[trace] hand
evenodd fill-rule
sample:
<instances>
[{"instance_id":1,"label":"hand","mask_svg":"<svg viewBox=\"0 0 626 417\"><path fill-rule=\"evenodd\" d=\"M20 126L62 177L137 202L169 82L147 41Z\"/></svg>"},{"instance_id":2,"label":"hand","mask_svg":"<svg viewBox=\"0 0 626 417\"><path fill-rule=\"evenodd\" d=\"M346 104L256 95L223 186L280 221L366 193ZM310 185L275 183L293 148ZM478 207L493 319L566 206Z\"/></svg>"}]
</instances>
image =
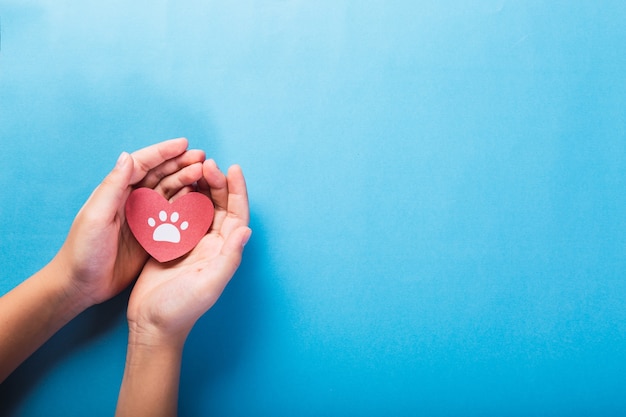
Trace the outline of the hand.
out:
<instances>
[{"instance_id":1,"label":"hand","mask_svg":"<svg viewBox=\"0 0 626 417\"><path fill-rule=\"evenodd\" d=\"M244 246L250 237L251 231L248 227L249 211L245 181L241 169L237 166L230 167L226 176L220 172L214 161L209 160L203 163L203 177L198 183L197 189L210 197L215 205L215 216L210 230L190 253L181 259L162 264L150 258L139 277L131 294L127 314L129 323L131 343L154 344L172 344L182 346L189 332L199 317L207 311L217 300L240 264Z\"/></svg>"},{"instance_id":2,"label":"hand","mask_svg":"<svg viewBox=\"0 0 626 417\"><path fill-rule=\"evenodd\" d=\"M171 198L180 192L184 192L202 177L202 163L205 158L204 152L195 150L187 151L187 139L181 138L167 141L141 149L130 155L124 152L120 157L116 166L96 189L77 215L66 240L61 249L53 261L66 273L68 288L84 300L85 307L105 301L117 294L129 285L134 280L149 257L136 241L126 223L124 209L126 200L133 188L140 187L153 188L166 198Z\"/></svg>"}]
</instances>

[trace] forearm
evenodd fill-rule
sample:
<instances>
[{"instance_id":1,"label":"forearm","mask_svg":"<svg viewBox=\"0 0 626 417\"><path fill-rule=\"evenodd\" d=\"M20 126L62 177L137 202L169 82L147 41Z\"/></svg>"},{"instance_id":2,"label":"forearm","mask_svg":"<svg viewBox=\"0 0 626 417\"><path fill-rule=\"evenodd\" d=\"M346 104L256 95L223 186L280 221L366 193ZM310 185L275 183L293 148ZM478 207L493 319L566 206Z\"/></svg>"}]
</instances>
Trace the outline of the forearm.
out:
<instances>
[{"instance_id":1,"label":"forearm","mask_svg":"<svg viewBox=\"0 0 626 417\"><path fill-rule=\"evenodd\" d=\"M87 307L84 302L67 284L66 273L56 261L52 262L5 295L0 300L0 383L36 350L47 341L50 337Z\"/></svg>"},{"instance_id":2,"label":"forearm","mask_svg":"<svg viewBox=\"0 0 626 417\"><path fill-rule=\"evenodd\" d=\"M145 416L154 417L171 417L177 415L179 383L183 344L170 341L166 343L156 343L146 342L132 333L129 337L126 365L117 405L116 417L141 417Z\"/></svg>"}]
</instances>

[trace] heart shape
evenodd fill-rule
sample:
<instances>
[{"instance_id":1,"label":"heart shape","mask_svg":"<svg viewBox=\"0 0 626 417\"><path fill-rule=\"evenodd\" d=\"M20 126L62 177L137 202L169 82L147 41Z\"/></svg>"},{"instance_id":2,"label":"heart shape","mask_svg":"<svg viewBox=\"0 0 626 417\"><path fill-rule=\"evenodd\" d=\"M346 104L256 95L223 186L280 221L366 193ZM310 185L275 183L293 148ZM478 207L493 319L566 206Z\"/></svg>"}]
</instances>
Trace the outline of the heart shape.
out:
<instances>
[{"instance_id":1,"label":"heart shape","mask_svg":"<svg viewBox=\"0 0 626 417\"><path fill-rule=\"evenodd\" d=\"M155 191L149 188L138 188L131 192L125 206L126 219L133 234L142 247L155 259L160 262L165 262L179 258L192 250L207 232L213 220L214 208L212 201L206 196L198 192L191 192L177 199L171 203Z\"/></svg>"}]
</instances>

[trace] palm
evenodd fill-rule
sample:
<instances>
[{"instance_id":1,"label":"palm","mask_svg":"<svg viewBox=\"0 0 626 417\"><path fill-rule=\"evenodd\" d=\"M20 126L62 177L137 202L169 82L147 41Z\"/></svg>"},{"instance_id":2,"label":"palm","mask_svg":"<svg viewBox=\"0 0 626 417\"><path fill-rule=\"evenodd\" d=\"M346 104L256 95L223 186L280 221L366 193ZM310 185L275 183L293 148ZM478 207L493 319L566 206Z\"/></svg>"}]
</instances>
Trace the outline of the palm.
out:
<instances>
[{"instance_id":1,"label":"palm","mask_svg":"<svg viewBox=\"0 0 626 417\"><path fill-rule=\"evenodd\" d=\"M228 281L222 278L223 274L219 258L223 242L222 238L213 234L208 234L202 239L193 251L183 259L165 264L150 259L144 268L133 290L129 304L128 313L129 320L153 323L159 323L168 334L182 328L187 330L207 309L211 307L220 295Z\"/></svg>"}]
</instances>

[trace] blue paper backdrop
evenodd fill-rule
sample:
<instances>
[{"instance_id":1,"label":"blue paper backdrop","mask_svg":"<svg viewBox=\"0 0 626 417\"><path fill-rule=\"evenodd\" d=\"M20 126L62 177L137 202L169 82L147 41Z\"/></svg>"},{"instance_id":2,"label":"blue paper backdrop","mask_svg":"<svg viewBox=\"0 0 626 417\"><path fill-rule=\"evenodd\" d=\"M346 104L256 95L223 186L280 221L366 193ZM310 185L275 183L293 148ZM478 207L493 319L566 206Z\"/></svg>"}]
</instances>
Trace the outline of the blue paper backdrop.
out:
<instances>
[{"instance_id":1,"label":"blue paper backdrop","mask_svg":"<svg viewBox=\"0 0 626 417\"><path fill-rule=\"evenodd\" d=\"M185 136L224 166L241 163L248 180L254 233L241 268L216 306L199 321L187 343L181 380L180 411L181 416L497 416L626 415L626 214L626 8L622 1L378 0L108 1L0 0L0 190L0 292L5 293L46 263L62 243L74 215L123 150L131 151L170 137ZM9 416L112 416L124 366L126 338L125 294L84 313L54 338L0 386L0 411Z\"/></svg>"}]
</instances>

